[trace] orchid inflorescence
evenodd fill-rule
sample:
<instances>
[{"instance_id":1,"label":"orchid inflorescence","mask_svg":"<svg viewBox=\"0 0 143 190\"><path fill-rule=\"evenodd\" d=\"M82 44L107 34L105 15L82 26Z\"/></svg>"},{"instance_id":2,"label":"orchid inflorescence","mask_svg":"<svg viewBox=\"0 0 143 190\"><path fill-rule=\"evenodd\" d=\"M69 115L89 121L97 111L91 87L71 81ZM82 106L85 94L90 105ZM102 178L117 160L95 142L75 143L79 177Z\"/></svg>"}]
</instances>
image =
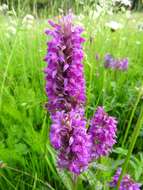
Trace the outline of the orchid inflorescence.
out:
<instances>
[{"instance_id":1,"label":"orchid inflorescence","mask_svg":"<svg viewBox=\"0 0 143 190\"><path fill-rule=\"evenodd\" d=\"M51 37L47 44L48 45L47 54L44 59L47 63L47 67L45 68L46 80L46 93L48 97L48 103L45 104L50 114L52 122L50 133L50 140L53 147L57 152L57 159L58 167L69 170L71 172L77 175L86 170L91 162L109 154L111 151L113 146L116 142L117 120L106 113L103 107L98 107L90 121L88 123L85 117L85 105L86 99L83 63L84 54L82 46L85 40L81 35L83 31L83 27L75 27L72 22L73 18L72 14L62 17L57 24L50 20L51 29L46 30L46 34Z\"/></svg>"},{"instance_id":2,"label":"orchid inflorescence","mask_svg":"<svg viewBox=\"0 0 143 190\"><path fill-rule=\"evenodd\" d=\"M127 58L117 59L113 58L113 56L109 54L106 54L104 58L104 64L105 68L111 68L111 69L124 71L128 69L128 59Z\"/></svg>"},{"instance_id":3,"label":"orchid inflorescence","mask_svg":"<svg viewBox=\"0 0 143 190\"><path fill-rule=\"evenodd\" d=\"M121 181L121 183L119 189L120 190L140 190L140 188L141 184L137 183L131 178L129 174L126 174ZM121 174L122 169L120 168L118 168L118 169L113 177L111 183L110 181L110 186L112 189L116 188L119 178L119 177Z\"/></svg>"}]
</instances>

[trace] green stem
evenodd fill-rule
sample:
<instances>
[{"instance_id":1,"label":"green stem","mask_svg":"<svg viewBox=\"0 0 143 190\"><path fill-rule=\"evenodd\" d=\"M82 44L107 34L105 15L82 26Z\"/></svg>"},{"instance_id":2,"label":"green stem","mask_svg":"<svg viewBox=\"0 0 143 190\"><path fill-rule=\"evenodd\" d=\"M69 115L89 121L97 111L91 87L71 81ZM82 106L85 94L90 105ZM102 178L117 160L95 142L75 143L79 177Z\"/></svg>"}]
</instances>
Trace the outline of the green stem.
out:
<instances>
[{"instance_id":1,"label":"green stem","mask_svg":"<svg viewBox=\"0 0 143 190\"><path fill-rule=\"evenodd\" d=\"M136 127L134 129L131 139L131 143L130 143L128 152L123 165L121 174L118 181L117 186L119 189L121 181L126 171L126 169L128 165L128 163L129 161L133 150L138 136L142 125L143 123L143 104L141 107L140 115L137 122Z\"/></svg>"},{"instance_id":2,"label":"green stem","mask_svg":"<svg viewBox=\"0 0 143 190\"><path fill-rule=\"evenodd\" d=\"M118 71L116 69L114 72L114 81L117 82L117 75Z\"/></svg>"},{"instance_id":3,"label":"green stem","mask_svg":"<svg viewBox=\"0 0 143 190\"><path fill-rule=\"evenodd\" d=\"M104 106L106 94L106 86L107 80L106 82L107 78L107 74L106 70L104 70L103 77L103 88L102 86L103 94L103 106Z\"/></svg>"},{"instance_id":4,"label":"green stem","mask_svg":"<svg viewBox=\"0 0 143 190\"><path fill-rule=\"evenodd\" d=\"M78 186L77 182L78 180L78 176L74 174L73 175L73 190L77 190L77 184Z\"/></svg>"},{"instance_id":5,"label":"green stem","mask_svg":"<svg viewBox=\"0 0 143 190\"><path fill-rule=\"evenodd\" d=\"M122 142L122 148L123 148L128 135L129 130L133 119L133 117L135 113L135 111L140 100L142 93L142 91L140 91L138 95L137 99L134 106L129 120L126 131L125 132L124 138Z\"/></svg>"}]
</instances>

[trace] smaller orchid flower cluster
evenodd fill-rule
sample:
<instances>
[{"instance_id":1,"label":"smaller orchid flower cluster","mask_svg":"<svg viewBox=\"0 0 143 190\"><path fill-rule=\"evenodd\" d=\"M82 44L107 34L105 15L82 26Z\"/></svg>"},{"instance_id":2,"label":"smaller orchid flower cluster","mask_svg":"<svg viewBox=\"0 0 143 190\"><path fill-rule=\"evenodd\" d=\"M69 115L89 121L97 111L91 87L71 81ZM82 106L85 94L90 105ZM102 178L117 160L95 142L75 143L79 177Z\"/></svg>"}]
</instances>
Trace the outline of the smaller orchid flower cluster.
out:
<instances>
[{"instance_id":1,"label":"smaller orchid flower cluster","mask_svg":"<svg viewBox=\"0 0 143 190\"><path fill-rule=\"evenodd\" d=\"M97 159L101 157L101 156L105 156L109 154L109 153L112 149L113 146L116 142L116 135L117 127L116 129L117 123L117 122L115 118L110 116L104 111L103 107L98 107L96 112L91 120L90 124L89 133L91 137L92 145L91 150L92 148L91 154L91 158L93 159Z\"/></svg>"},{"instance_id":2,"label":"smaller orchid flower cluster","mask_svg":"<svg viewBox=\"0 0 143 190\"><path fill-rule=\"evenodd\" d=\"M106 54L104 58L104 64L105 68L111 68L112 69L124 71L128 69L128 59L126 58L120 59L116 59L111 56L113 55L107 54Z\"/></svg>"},{"instance_id":3,"label":"smaller orchid flower cluster","mask_svg":"<svg viewBox=\"0 0 143 190\"><path fill-rule=\"evenodd\" d=\"M123 178L120 185L119 190L140 190L140 188L141 184L135 182L130 176L131 175L126 174ZM119 177L121 173L121 168L119 168L116 172L110 183L110 187L112 188L116 188L117 186L117 182L118 184Z\"/></svg>"}]
</instances>

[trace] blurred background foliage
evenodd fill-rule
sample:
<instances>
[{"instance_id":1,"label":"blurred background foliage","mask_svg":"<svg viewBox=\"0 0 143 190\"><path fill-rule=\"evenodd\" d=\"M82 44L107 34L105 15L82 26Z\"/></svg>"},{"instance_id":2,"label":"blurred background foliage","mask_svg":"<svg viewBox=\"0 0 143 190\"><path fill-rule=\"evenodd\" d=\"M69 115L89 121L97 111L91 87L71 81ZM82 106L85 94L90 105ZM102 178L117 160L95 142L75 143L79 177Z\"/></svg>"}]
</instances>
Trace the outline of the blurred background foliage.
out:
<instances>
[{"instance_id":1,"label":"blurred background foliage","mask_svg":"<svg viewBox=\"0 0 143 190\"><path fill-rule=\"evenodd\" d=\"M41 15L47 15L56 13L62 10L66 11L70 9L71 9L76 13L81 11L88 12L89 9L95 9L96 5L99 4L106 2L112 2L112 0L107 1L101 0L57 0L23 0L0 0L0 4L2 4L4 3L8 5L10 9L15 9L15 11L21 15L21 10L23 10L25 12L29 11L35 14L39 13L40 16L41 10L43 14ZM132 7L131 5L130 9L142 11L143 9L143 0L130 0Z\"/></svg>"}]
</instances>

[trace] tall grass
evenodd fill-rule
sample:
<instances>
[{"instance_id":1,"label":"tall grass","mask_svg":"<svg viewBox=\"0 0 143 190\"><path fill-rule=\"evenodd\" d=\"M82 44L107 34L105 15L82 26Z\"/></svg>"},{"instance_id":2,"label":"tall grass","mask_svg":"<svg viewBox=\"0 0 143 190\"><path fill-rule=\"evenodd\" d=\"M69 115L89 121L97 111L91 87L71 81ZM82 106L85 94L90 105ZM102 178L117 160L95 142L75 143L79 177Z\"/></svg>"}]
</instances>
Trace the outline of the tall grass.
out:
<instances>
[{"instance_id":1,"label":"tall grass","mask_svg":"<svg viewBox=\"0 0 143 190\"><path fill-rule=\"evenodd\" d=\"M44 105L47 100L45 93L45 84L43 70L45 66L43 59L46 52L46 41L48 40L44 34L44 30L48 27L47 21L43 19L36 19L31 29L22 28L22 22L20 18L16 18L17 25L15 34L7 35L10 22L8 17L1 16L0 19L0 158L6 165L1 163L0 176L0 190L9 189L26 190L30 189L37 190L55 189L57 190L72 189L72 180L69 173L61 171L56 168L56 155L50 144L48 137L50 125L49 113L44 109ZM113 33L105 26L105 22L111 19L110 16L104 17L98 19L88 16L84 17L80 22L84 25L86 42L84 46L85 56L84 62L87 92L86 116L91 116L98 105L103 105L110 114L118 118L118 141L111 156L103 158L98 162L93 164L93 166L79 178L77 190L85 189L108 190L108 184L115 169L122 164L127 154L127 149L130 143L130 137L140 114L140 110L142 99L140 97L136 104L138 93L137 88L140 90L143 78L143 45L143 32L138 32L137 25L140 21L140 15L134 14L132 20L128 21L124 15L117 15L113 18L123 23L124 28ZM137 154L142 150L143 144L142 140L143 130L142 128L135 145L134 151L129 159L129 163L127 169L136 180L143 181L143 152ZM109 52L116 57L129 57L129 70L124 72L118 71L106 70L103 65L103 61L104 55ZM130 129L127 134L125 132L130 120ZM99 55L99 60L94 59L97 52ZM140 167L140 172L136 174L136 170ZM124 146L120 147L124 138Z\"/></svg>"}]
</instances>

